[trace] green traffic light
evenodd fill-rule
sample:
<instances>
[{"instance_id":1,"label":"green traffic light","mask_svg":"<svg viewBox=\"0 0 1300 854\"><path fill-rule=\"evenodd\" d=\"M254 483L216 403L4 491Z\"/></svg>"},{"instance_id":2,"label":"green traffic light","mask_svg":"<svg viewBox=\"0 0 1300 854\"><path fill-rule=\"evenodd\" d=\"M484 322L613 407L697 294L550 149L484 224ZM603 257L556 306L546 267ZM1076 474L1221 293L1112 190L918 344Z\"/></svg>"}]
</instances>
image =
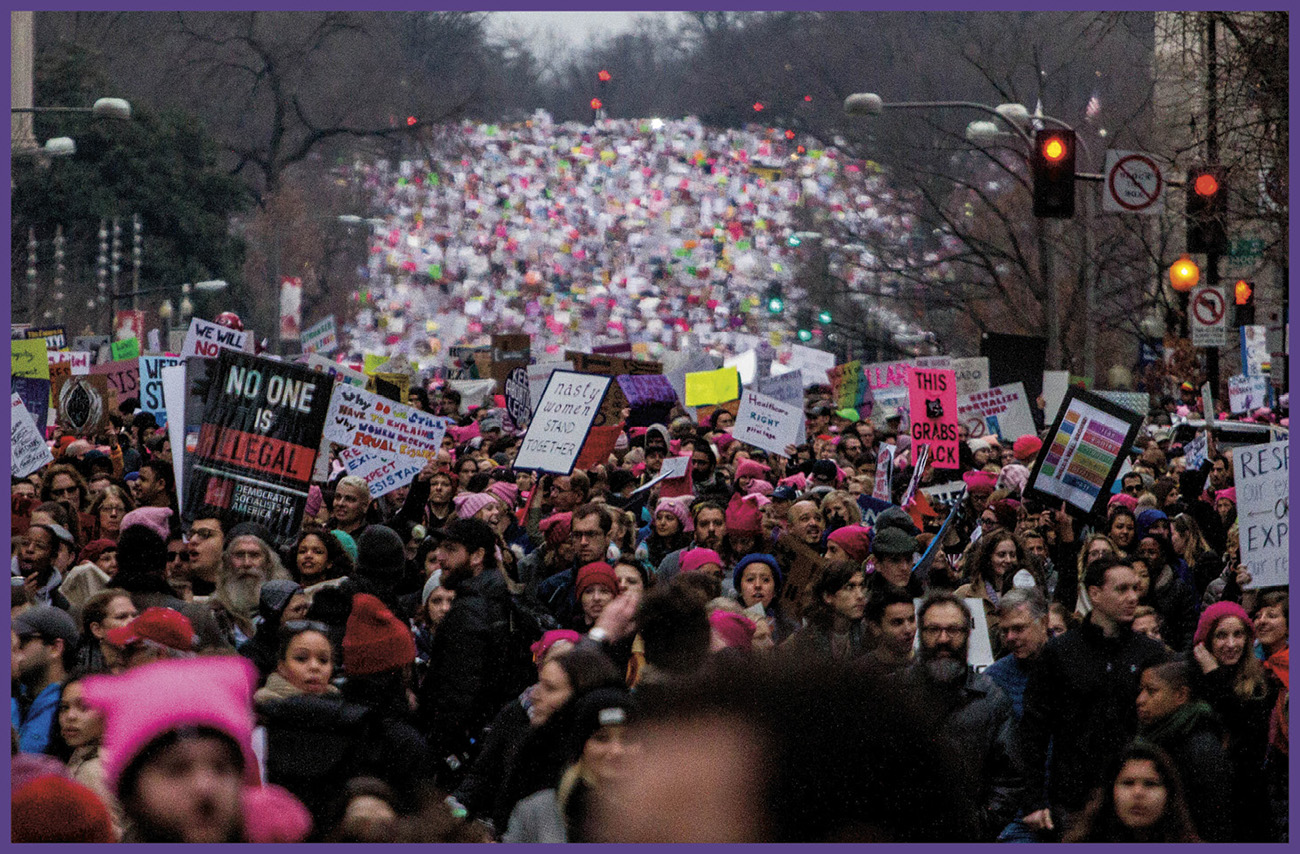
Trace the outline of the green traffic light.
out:
<instances>
[{"instance_id":1,"label":"green traffic light","mask_svg":"<svg viewBox=\"0 0 1300 854\"><path fill-rule=\"evenodd\" d=\"M797 247L801 245L801 238L797 235L791 235L787 241L787 245L791 247Z\"/></svg>"},{"instance_id":2,"label":"green traffic light","mask_svg":"<svg viewBox=\"0 0 1300 854\"><path fill-rule=\"evenodd\" d=\"M832 315L830 311L826 310L823 310L819 313L818 318L819 322L823 324L830 324L832 321Z\"/></svg>"},{"instance_id":3,"label":"green traffic light","mask_svg":"<svg viewBox=\"0 0 1300 854\"><path fill-rule=\"evenodd\" d=\"M797 333L798 338L803 342L807 342L811 340L813 336L811 331L807 329L799 329Z\"/></svg>"},{"instance_id":4,"label":"green traffic light","mask_svg":"<svg viewBox=\"0 0 1300 854\"><path fill-rule=\"evenodd\" d=\"M767 305L769 313L774 314L778 314L782 312L784 308L784 303L782 298L774 296L770 298Z\"/></svg>"}]
</instances>

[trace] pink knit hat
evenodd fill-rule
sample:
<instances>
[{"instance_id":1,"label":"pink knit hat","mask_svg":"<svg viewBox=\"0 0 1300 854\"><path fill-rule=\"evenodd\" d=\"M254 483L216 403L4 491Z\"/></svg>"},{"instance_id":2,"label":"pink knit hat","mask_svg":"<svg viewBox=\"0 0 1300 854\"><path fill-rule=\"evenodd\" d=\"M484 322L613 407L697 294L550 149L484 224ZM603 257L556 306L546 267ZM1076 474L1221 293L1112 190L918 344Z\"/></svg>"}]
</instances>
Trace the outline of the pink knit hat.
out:
<instances>
[{"instance_id":1,"label":"pink knit hat","mask_svg":"<svg viewBox=\"0 0 1300 854\"><path fill-rule=\"evenodd\" d=\"M474 517L476 513L496 500L496 496L486 493L460 493L454 496L453 501L456 508L456 514L458 519L468 519Z\"/></svg>"},{"instance_id":2,"label":"pink knit hat","mask_svg":"<svg viewBox=\"0 0 1300 854\"><path fill-rule=\"evenodd\" d=\"M1225 500L1232 502L1235 506L1237 502L1235 488L1235 486L1225 489L1216 491L1214 494L1214 501Z\"/></svg>"},{"instance_id":3,"label":"pink knit hat","mask_svg":"<svg viewBox=\"0 0 1300 854\"><path fill-rule=\"evenodd\" d=\"M1193 640L1193 645L1201 644L1207 640L1214 625L1223 618L1231 616L1239 618L1253 637L1255 630L1253 622L1243 608L1235 602L1227 601L1220 601L1211 605L1202 612L1198 621ZM1248 648L1246 654L1252 654Z\"/></svg>"},{"instance_id":4,"label":"pink knit hat","mask_svg":"<svg viewBox=\"0 0 1300 854\"><path fill-rule=\"evenodd\" d=\"M752 649L752 641L756 628L755 623L744 615L724 610L714 610L708 618L712 628L727 647L748 650Z\"/></svg>"},{"instance_id":5,"label":"pink knit hat","mask_svg":"<svg viewBox=\"0 0 1300 854\"><path fill-rule=\"evenodd\" d=\"M495 481L488 486L486 491L498 498L513 512L516 507L519 494L519 489L517 485L504 481Z\"/></svg>"},{"instance_id":6,"label":"pink knit hat","mask_svg":"<svg viewBox=\"0 0 1300 854\"><path fill-rule=\"evenodd\" d=\"M793 487L801 492L806 489L807 479L803 473L797 473L778 480L777 486L789 486Z\"/></svg>"},{"instance_id":7,"label":"pink knit hat","mask_svg":"<svg viewBox=\"0 0 1300 854\"><path fill-rule=\"evenodd\" d=\"M989 495L993 492L996 485L996 476L991 473L979 470L972 470L964 473L962 477L970 493L975 494Z\"/></svg>"},{"instance_id":8,"label":"pink knit hat","mask_svg":"<svg viewBox=\"0 0 1300 854\"><path fill-rule=\"evenodd\" d=\"M870 553L872 537L872 529L866 526L856 525L849 525L838 528L829 534L828 541L836 543L851 559L861 562L866 560Z\"/></svg>"},{"instance_id":9,"label":"pink knit hat","mask_svg":"<svg viewBox=\"0 0 1300 854\"><path fill-rule=\"evenodd\" d=\"M766 477L771 471L770 467L753 460L747 459L742 459L737 465L735 470L734 481L747 476L761 479Z\"/></svg>"},{"instance_id":10,"label":"pink knit hat","mask_svg":"<svg viewBox=\"0 0 1300 854\"><path fill-rule=\"evenodd\" d=\"M725 511L725 522L727 530L731 532L755 534L761 532L761 514L757 502L749 496L743 496L738 493L733 495Z\"/></svg>"},{"instance_id":11,"label":"pink knit hat","mask_svg":"<svg viewBox=\"0 0 1300 854\"><path fill-rule=\"evenodd\" d=\"M770 496L774 491L774 487L769 481L757 478L750 482L746 495L755 495Z\"/></svg>"},{"instance_id":12,"label":"pink knit hat","mask_svg":"<svg viewBox=\"0 0 1300 854\"><path fill-rule=\"evenodd\" d=\"M104 712L105 724L102 753L106 786L117 795L121 774L136 756L158 737L179 727L207 726L230 736L238 745L244 760L245 781L250 785L260 784L258 765L251 745L253 727L252 696L259 676L252 662L240 656L212 656L189 659L162 660L133 668L118 675L86 677L81 683L85 703Z\"/></svg>"},{"instance_id":13,"label":"pink knit hat","mask_svg":"<svg viewBox=\"0 0 1300 854\"><path fill-rule=\"evenodd\" d=\"M267 785L245 788L243 809L246 839L252 843L292 843L301 842L309 835L312 825L312 816L303 804L287 790L275 785Z\"/></svg>"},{"instance_id":14,"label":"pink knit hat","mask_svg":"<svg viewBox=\"0 0 1300 854\"><path fill-rule=\"evenodd\" d=\"M134 525L142 525L155 532L165 541L170 537L169 519L172 513L171 508L161 507L141 507L129 512L123 517L120 527L121 532Z\"/></svg>"},{"instance_id":15,"label":"pink knit hat","mask_svg":"<svg viewBox=\"0 0 1300 854\"><path fill-rule=\"evenodd\" d=\"M681 498L661 498L655 507L655 515L663 511L671 513L680 521L682 531L689 532L694 530L692 517L687 506L686 501Z\"/></svg>"},{"instance_id":16,"label":"pink knit hat","mask_svg":"<svg viewBox=\"0 0 1300 854\"><path fill-rule=\"evenodd\" d=\"M1118 505L1126 507L1130 510L1134 510L1137 505L1137 497L1121 492L1113 495L1108 502L1108 508Z\"/></svg>"},{"instance_id":17,"label":"pink knit hat","mask_svg":"<svg viewBox=\"0 0 1300 854\"><path fill-rule=\"evenodd\" d=\"M695 548L681 552L679 564L680 572L685 573L697 571L706 564L712 563L725 568L724 562L720 556L715 550L704 548Z\"/></svg>"}]
</instances>

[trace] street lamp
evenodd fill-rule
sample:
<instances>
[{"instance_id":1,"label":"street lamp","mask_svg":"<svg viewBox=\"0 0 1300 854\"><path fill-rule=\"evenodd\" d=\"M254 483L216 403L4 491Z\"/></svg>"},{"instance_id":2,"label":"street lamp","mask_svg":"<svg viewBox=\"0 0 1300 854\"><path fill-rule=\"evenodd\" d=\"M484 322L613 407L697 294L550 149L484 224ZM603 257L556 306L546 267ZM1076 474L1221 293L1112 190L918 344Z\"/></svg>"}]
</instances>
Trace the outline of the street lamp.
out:
<instances>
[{"instance_id":1,"label":"street lamp","mask_svg":"<svg viewBox=\"0 0 1300 854\"><path fill-rule=\"evenodd\" d=\"M11 113L25 113L38 114L51 113L74 114L89 114L92 118L99 119L128 120L132 117L132 106L127 100L119 98L101 98L96 100L91 107L17 107L11 108Z\"/></svg>"}]
</instances>

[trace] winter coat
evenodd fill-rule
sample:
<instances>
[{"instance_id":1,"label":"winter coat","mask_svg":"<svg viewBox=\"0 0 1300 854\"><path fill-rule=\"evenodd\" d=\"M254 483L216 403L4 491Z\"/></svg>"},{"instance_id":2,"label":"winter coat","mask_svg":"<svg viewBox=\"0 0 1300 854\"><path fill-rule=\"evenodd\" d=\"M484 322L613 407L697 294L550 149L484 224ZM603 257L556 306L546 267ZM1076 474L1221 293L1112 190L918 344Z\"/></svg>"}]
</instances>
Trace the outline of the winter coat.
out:
<instances>
[{"instance_id":1,"label":"winter coat","mask_svg":"<svg viewBox=\"0 0 1300 854\"><path fill-rule=\"evenodd\" d=\"M1233 771L1235 785L1233 795L1235 827L1232 837L1233 841L1260 842L1270 841L1271 823L1264 771L1269 741L1270 719L1277 700L1276 682L1266 678L1263 689L1250 698L1241 698L1233 689L1236 668L1219 667L1206 674L1193 664L1195 693L1206 700L1222 722L1225 735L1227 756Z\"/></svg>"},{"instance_id":2,"label":"winter coat","mask_svg":"<svg viewBox=\"0 0 1300 854\"><path fill-rule=\"evenodd\" d=\"M454 797L475 817L488 818L495 812L495 803L520 747L529 732L530 722L522 696L507 703L495 717L483 737L483 746L464 779L454 793Z\"/></svg>"},{"instance_id":3,"label":"winter coat","mask_svg":"<svg viewBox=\"0 0 1300 854\"><path fill-rule=\"evenodd\" d=\"M1199 615L1198 600L1190 586L1177 577L1172 568L1166 568L1159 579L1153 579L1148 598L1151 605L1160 615L1163 626L1163 638L1170 648L1176 651L1184 651L1190 648ZM1165 581L1161 587L1157 581Z\"/></svg>"},{"instance_id":4,"label":"winter coat","mask_svg":"<svg viewBox=\"0 0 1300 854\"><path fill-rule=\"evenodd\" d=\"M1119 751L1137 731L1136 704L1141 672L1147 665L1164 661L1168 654L1163 644L1123 626L1115 637L1107 637L1089 616L1079 628L1049 640L1041 652L1039 664L1032 670L1026 687L1021 724L1024 756L1031 784L1025 809L1031 812L1049 804L1075 811L1082 808L1100 777L1106 758ZM1048 766L1048 740L1051 744L1050 770Z\"/></svg>"},{"instance_id":5,"label":"winter coat","mask_svg":"<svg viewBox=\"0 0 1300 854\"><path fill-rule=\"evenodd\" d=\"M1183 783L1188 807L1199 836L1208 842L1224 842L1232 839L1232 800L1225 795L1233 791L1233 773L1222 743L1222 728L1208 705L1201 700L1184 704L1165 718L1140 729L1140 736L1169 752Z\"/></svg>"}]
</instances>

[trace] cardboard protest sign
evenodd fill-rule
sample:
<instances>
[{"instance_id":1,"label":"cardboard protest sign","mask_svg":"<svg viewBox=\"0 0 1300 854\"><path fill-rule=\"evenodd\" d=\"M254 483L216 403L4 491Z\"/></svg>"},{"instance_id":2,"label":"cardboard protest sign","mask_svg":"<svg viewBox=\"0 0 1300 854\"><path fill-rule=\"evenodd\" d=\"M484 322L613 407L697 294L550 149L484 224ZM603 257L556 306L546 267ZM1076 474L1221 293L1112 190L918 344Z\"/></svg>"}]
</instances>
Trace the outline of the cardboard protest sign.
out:
<instances>
[{"instance_id":1,"label":"cardboard protest sign","mask_svg":"<svg viewBox=\"0 0 1300 854\"><path fill-rule=\"evenodd\" d=\"M11 340L11 375L15 376L51 380L49 359L47 355L47 347L43 338L38 340Z\"/></svg>"},{"instance_id":2,"label":"cardboard protest sign","mask_svg":"<svg viewBox=\"0 0 1300 854\"><path fill-rule=\"evenodd\" d=\"M365 451L384 460L400 459L409 471L407 480L432 460L440 449L447 425L445 419L384 398L377 394L341 383L334 385L330 398L324 428L324 436L331 442Z\"/></svg>"},{"instance_id":3,"label":"cardboard protest sign","mask_svg":"<svg viewBox=\"0 0 1300 854\"><path fill-rule=\"evenodd\" d=\"M112 361L124 361L138 358L140 354L140 343L138 338L133 337L124 340L112 342L110 350Z\"/></svg>"},{"instance_id":4,"label":"cardboard protest sign","mask_svg":"<svg viewBox=\"0 0 1300 854\"><path fill-rule=\"evenodd\" d=\"M685 405L691 407L705 406L725 403L739 398L739 376L735 367L725 367L717 370L689 373L685 376Z\"/></svg>"},{"instance_id":5,"label":"cardboard protest sign","mask_svg":"<svg viewBox=\"0 0 1300 854\"><path fill-rule=\"evenodd\" d=\"M253 356L227 349L219 354L203 407L203 420L192 465L187 469L184 515L188 522L205 512L216 512L227 526L253 519L269 527L276 548L285 548L295 540L305 508L311 476L330 401L331 380L303 366Z\"/></svg>"},{"instance_id":6,"label":"cardboard protest sign","mask_svg":"<svg viewBox=\"0 0 1300 854\"><path fill-rule=\"evenodd\" d=\"M641 361L611 355L573 351L565 351L565 359L573 363L574 371L612 378L621 375L635 375L658 374L663 372L661 362ZM622 422L622 409L628 408L628 401L620 386L611 383L595 422L595 426L606 426Z\"/></svg>"},{"instance_id":7,"label":"cardboard protest sign","mask_svg":"<svg viewBox=\"0 0 1300 854\"><path fill-rule=\"evenodd\" d=\"M555 371L549 378L531 422L521 441L521 447L513 468L567 475L572 472L589 430L593 426L607 392L613 383L612 378L567 371Z\"/></svg>"},{"instance_id":8,"label":"cardboard protest sign","mask_svg":"<svg viewBox=\"0 0 1300 854\"><path fill-rule=\"evenodd\" d=\"M1248 589L1289 584L1289 443L1284 440L1262 445L1239 447L1233 451L1234 481L1237 492L1241 561L1252 576Z\"/></svg>"},{"instance_id":9,"label":"cardboard protest sign","mask_svg":"<svg viewBox=\"0 0 1300 854\"><path fill-rule=\"evenodd\" d=\"M959 397L984 391L989 388L989 375L988 359L984 357L952 358L952 368L956 374L957 392Z\"/></svg>"},{"instance_id":10,"label":"cardboard protest sign","mask_svg":"<svg viewBox=\"0 0 1300 854\"><path fill-rule=\"evenodd\" d=\"M805 388L820 384L827 371L835 367L835 354L798 344L792 344L788 367L801 370Z\"/></svg>"},{"instance_id":11,"label":"cardboard protest sign","mask_svg":"<svg viewBox=\"0 0 1300 854\"><path fill-rule=\"evenodd\" d=\"M826 372L831 384L833 405L835 409L858 409L864 401L869 391L860 360L855 360L836 367Z\"/></svg>"},{"instance_id":12,"label":"cardboard protest sign","mask_svg":"<svg viewBox=\"0 0 1300 854\"><path fill-rule=\"evenodd\" d=\"M750 390L745 390L741 397L735 424L730 433L738 440L779 456L786 456L787 446L796 444L800 424L805 421L802 407L790 405Z\"/></svg>"},{"instance_id":13,"label":"cardboard protest sign","mask_svg":"<svg viewBox=\"0 0 1300 854\"><path fill-rule=\"evenodd\" d=\"M245 351L248 345L249 332L232 329L194 316L192 320L180 352L181 357L196 356L206 358L217 358L222 349Z\"/></svg>"},{"instance_id":14,"label":"cardboard protest sign","mask_svg":"<svg viewBox=\"0 0 1300 854\"><path fill-rule=\"evenodd\" d=\"M804 398L802 373L799 368L779 375L759 378L755 384L754 390L764 395L794 406L802 407Z\"/></svg>"},{"instance_id":15,"label":"cardboard protest sign","mask_svg":"<svg viewBox=\"0 0 1300 854\"><path fill-rule=\"evenodd\" d=\"M594 426L590 428L586 439L574 464L575 469L591 469L602 464L607 464L610 456L614 451L615 445L623 427L620 423L607 426Z\"/></svg>"},{"instance_id":16,"label":"cardboard protest sign","mask_svg":"<svg viewBox=\"0 0 1300 854\"><path fill-rule=\"evenodd\" d=\"M516 334L493 334L492 339L492 377L498 382L498 391L503 393L505 380L513 369L527 366L531 360L531 337L527 334L514 333Z\"/></svg>"},{"instance_id":17,"label":"cardboard protest sign","mask_svg":"<svg viewBox=\"0 0 1300 854\"><path fill-rule=\"evenodd\" d=\"M43 429L38 429L18 392L12 392L11 397L11 474L15 477L25 477L53 461L53 456L45 441Z\"/></svg>"},{"instance_id":18,"label":"cardboard protest sign","mask_svg":"<svg viewBox=\"0 0 1300 854\"><path fill-rule=\"evenodd\" d=\"M936 468L954 469L959 467L958 452L959 442L957 425L958 419L955 375L953 371L922 368L915 368L909 374L910 432L913 447L928 446L933 464Z\"/></svg>"},{"instance_id":19,"label":"cardboard protest sign","mask_svg":"<svg viewBox=\"0 0 1300 854\"><path fill-rule=\"evenodd\" d=\"M66 376L56 381L54 388L55 405L58 411L56 423L64 432L82 436L94 436L109 426L109 414L112 408L108 378L102 375L94 376Z\"/></svg>"},{"instance_id":20,"label":"cardboard protest sign","mask_svg":"<svg viewBox=\"0 0 1300 854\"><path fill-rule=\"evenodd\" d=\"M1070 387L1034 466L1024 492L1026 496L1035 493L1050 505L1062 500L1084 513L1091 513L1103 506L1125 457L1124 450L1131 446L1143 419L1135 414L1082 389Z\"/></svg>"},{"instance_id":21,"label":"cardboard protest sign","mask_svg":"<svg viewBox=\"0 0 1300 854\"><path fill-rule=\"evenodd\" d=\"M871 419L878 427L886 426L890 411L896 412L901 418L900 429L905 429L909 410L908 375L913 363L906 361L875 363L866 365L862 368L874 401Z\"/></svg>"},{"instance_id":22,"label":"cardboard protest sign","mask_svg":"<svg viewBox=\"0 0 1300 854\"><path fill-rule=\"evenodd\" d=\"M62 350L68 347L65 326L55 326L25 329L24 335L27 340L43 340L48 350Z\"/></svg>"},{"instance_id":23,"label":"cardboard protest sign","mask_svg":"<svg viewBox=\"0 0 1300 854\"><path fill-rule=\"evenodd\" d=\"M961 500L966 492L965 482L959 479L941 484L920 488L920 492L926 496L934 507L950 508Z\"/></svg>"},{"instance_id":24,"label":"cardboard protest sign","mask_svg":"<svg viewBox=\"0 0 1300 854\"><path fill-rule=\"evenodd\" d=\"M489 379L463 380L448 380L446 386L457 391L461 394L461 400L460 413L468 413L470 406L483 406L492 396L496 387L496 380Z\"/></svg>"},{"instance_id":25,"label":"cardboard protest sign","mask_svg":"<svg viewBox=\"0 0 1300 854\"><path fill-rule=\"evenodd\" d=\"M34 424L44 433L45 427L49 424L48 420L52 385L50 381L26 377L13 376L11 380L11 393L18 394L27 410L31 414Z\"/></svg>"},{"instance_id":26,"label":"cardboard protest sign","mask_svg":"<svg viewBox=\"0 0 1300 854\"><path fill-rule=\"evenodd\" d=\"M139 393L141 410L154 415L159 424L165 421L167 412L163 393L162 370L166 367L182 364L183 360L179 357L167 356L141 356L138 361L140 386Z\"/></svg>"},{"instance_id":27,"label":"cardboard protest sign","mask_svg":"<svg viewBox=\"0 0 1300 854\"><path fill-rule=\"evenodd\" d=\"M1260 375L1235 375L1229 379L1229 409L1232 414L1248 413L1266 404L1268 389L1268 382L1267 377Z\"/></svg>"},{"instance_id":28,"label":"cardboard protest sign","mask_svg":"<svg viewBox=\"0 0 1300 854\"><path fill-rule=\"evenodd\" d=\"M514 428L518 430L526 429L531 418L531 411L530 388L527 367L520 366L511 370L507 376L504 385L504 394L506 405L506 412Z\"/></svg>"},{"instance_id":29,"label":"cardboard protest sign","mask_svg":"<svg viewBox=\"0 0 1300 854\"><path fill-rule=\"evenodd\" d=\"M140 388L140 379L138 358L125 361L114 361L90 367L90 374L94 376L103 376L107 378L110 390L119 403L131 397L138 397Z\"/></svg>"},{"instance_id":30,"label":"cardboard protest sign","mask_svg":"<svg viewBox=\"0 0 1300 854\"><path fill-rule=\"evenodd\" d=\"M1011 442L1023 435L1037 434L1027 395L1022 383L1017 382L1008 385L992 388L958 400L958 415L961 424L966 426L970 438L980 438L987 435L996 435L1004 442Z\"/></svg>"},{"instance_id":31,"label":"cardboard protest sign","mask_svg":"<svg viewBox=\"0 0 1300 854\"><path fill-rule=\"evenodd\" d=\"M668 423L671 411L678 401L674 389L666 376L659 374L649 375L621 375L615 378L628 403L630 415L627 421L628 426L639 427L659 423Z\"/></svg>"},{"instance_id":32,"label":"cardboard protest sign","mask_svg":"<svg viewBox=\"0 0 1300 854\"><path fill-rule=\"evenodd\" d=\"M1208 450L1208 434L1202 433L1185 446L1186 469L1193 471L1200 468L1207 458ZM1122 480L1122 472L1118 477Z\"/></svg>"},{"instance_id":33,"label":"cardboard protest sign","mask_svg":"<svg viewBox=\"0 0 1300 854\"><path fill-rule=\"evenodd\" d=\"M338 346L337 327L335 317L332 314L302 331L301 341L303 353L317 353L328 355L334 352Z\"/></svg>"}]
</instances>

